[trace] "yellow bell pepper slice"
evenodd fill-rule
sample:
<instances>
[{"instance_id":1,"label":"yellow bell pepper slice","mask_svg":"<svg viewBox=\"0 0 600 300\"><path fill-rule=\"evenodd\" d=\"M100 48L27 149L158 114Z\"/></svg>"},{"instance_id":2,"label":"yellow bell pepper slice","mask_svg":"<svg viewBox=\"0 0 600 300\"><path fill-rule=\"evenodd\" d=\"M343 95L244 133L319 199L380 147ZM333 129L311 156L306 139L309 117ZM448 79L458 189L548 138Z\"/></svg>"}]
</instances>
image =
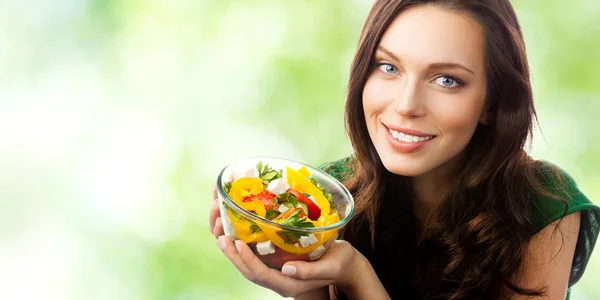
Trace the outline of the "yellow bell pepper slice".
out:
<instances>
[{"instance_id":1,"label":"yellow bell pepper slice","mask_svg":"<svg viewBox=\"0 0 600 300\"><path fill-rule=\"evenodd\" d=\"M304 166L297 170L297 174L302 177L305 178L307 178L311 176L312 175L305 166Z\"/></svg>"},{"instance_id":2,"label":"yellow bell pepper slice","mask_svg":"<svg viewBox=\"0 0 600 300\"><path fill-rule=\"evenodd\" d=\"M248 202L243 202L243 199L249 196L260 194L264 189L261 178L254 178L245 177L237 180L233 183L230 190L229 195L239 206L248 211L254 211L258 215L262 217L266 217L266 211L264 205L261 201L256 200Z\"/></svg>"},{"instance_id":3,"label":"yellow bell pepper slice","mask_svg":"<svg viewBox=\"0 0 600 300\"><path fill-rule=\"evenodd\" d=\"M239 205L244 209L247 211L254 211L257 215L261 217L265 217L266 215L266 210L264 204L259 200L252 200L254 201L245 202L241 202Z\"/></svg>"},{"instance_id":4,"label":"yellow bell pepper slice","mask_svg":"<svg viewBox=\"0 0 600 300\"><path fill-rule=\"evenodd\" d=\"M281 229L276 229L268 225L264 225L258 224L258 225L266 235L271 242L281 249L287 252L297 254L302 254L311 252L332 238L336 235L338 230L332 230L325 232L319 232L314 234L318 242L307 247L297 247L293 244L288 244L277 234Z\"/></svg>"},{"instance_id":5,"label":"yellow bell pepper slice","mask_svg":"<svg viewBox=\"0 0 600 300\"><path fill-rule=\"evenodd\" d=\"M231 221L231 224L234 228L236 232L236 237L246 243L258 242L262 242L268 240L267 236L261 231L257 232L253 232L250 228L251 224L247 219L243 218L239 218L237 217L229 211L227 212Z\"/></svg>"},{"instance_id":6,"label":"yellow bell pepper slice","mask_svg":"<svg viewBox=\"0 0 600 300\"><path fill-rule=\"evenodd\" d=\"M261 193L264 189L262 182L262 180L258 178L253 178L245 177L237 180L233 182L229 194L229 195L239 206L242 201L245 198L252 195L257 195Z\"/></svg>"},{"instance_id":7,"label":"yellow bell pepper slice","mask_svg":"<svg viewBox=\"0 0 600 300\"><path fill-rule=\"evenodd\" d=\"M313 223L315 227L321 227L329 225L334 224L340 221L340 218L338 214L334 210L329 216L325 216L323 215L317 220L307 220Z\"/></svg>"},{"instance_id":8,"label":"yellow bell pepper slice","mask_svg":"<svg viewBox=\"0 0 600 300\"><path fill-rule=\"evenodd\" d=\"M287 173L288 183L290 187L302 193L308 193L314 197L318 205L321 210L321 216L328 216L330 211L330 205L328 201L323 194L320 189L311 182L307 177L300 175L301 173L306 174L307 170L305 172L300 169L300 173L294 170L288 167L287 168ZM306 169L305 167L302 168Z\"/></svg>"}]
</instances>

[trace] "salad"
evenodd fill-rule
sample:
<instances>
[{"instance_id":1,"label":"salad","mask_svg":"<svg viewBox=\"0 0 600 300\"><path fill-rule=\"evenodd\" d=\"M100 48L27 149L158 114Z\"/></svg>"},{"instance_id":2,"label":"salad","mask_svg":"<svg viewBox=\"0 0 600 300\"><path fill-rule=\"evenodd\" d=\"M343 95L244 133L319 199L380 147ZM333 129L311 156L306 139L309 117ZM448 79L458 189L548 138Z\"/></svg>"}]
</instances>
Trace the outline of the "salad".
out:
<instances>
[{"instance_id":1,"label":"salad","mask_svg":"<svg viewBox=\"0 0 600 300\"><path fill-rule=\"evenodd\" d=\"M338 230L332 230L309 233L301 229L327 226L339 222L340 217L333 204L333 196L322 187L314 176L304 166L296 170L288 167L284 170L277 170L270 168L268 164L258 162L256 166L246 170L233 172L231 178L223 183L225 192L241 208L259 217L281 225L297 228L301 230L299 231L280 227L257 219L253 221L246 218L224 203L231 227L234 231L237 238L250 245L258 255L267 255L282 251L293 254L308 254L310 260L317 259L325 250L324 243L335 238Z\"/></svg>"}]
</instances>

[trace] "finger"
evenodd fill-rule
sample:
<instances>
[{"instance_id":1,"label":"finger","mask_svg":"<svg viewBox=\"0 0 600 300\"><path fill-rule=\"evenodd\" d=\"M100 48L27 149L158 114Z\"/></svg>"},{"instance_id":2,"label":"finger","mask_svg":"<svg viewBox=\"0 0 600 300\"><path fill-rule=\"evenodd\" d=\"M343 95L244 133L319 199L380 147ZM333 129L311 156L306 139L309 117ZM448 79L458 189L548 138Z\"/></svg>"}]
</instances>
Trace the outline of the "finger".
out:
<instances>
[{"instance_id":1,"label":"finger","mask_svg":"<svg viewBox=\"0 0 600 300\"><path fill-rule=\"evenodd\" d=\"M218 200L213 200L213 202L209 215L209 228L212 234L215 226L216 220L220 215L220 212Z\"/></svg>"},{"instance_id":2,"label":"finger","mask_svg":"<svg viewBox=\"0 0 600 300\"><path fill-rule=\"evenodd\" d=\"M253 252L248 245L238 239L235 243L238 250L239 255L253 277L252 281L259 285L270 289L285 297L293 297L310 290L328 285L330 281L323 280L307 281L298 280L284 275L280 272L274 269L267 267Z\"/></svg>"},{"instance_id":3,"label":"finger","mask_svg":"<svg viewBox=\"0 0 600 300\"><path fill-rule=\"evenodd\" d=\"M319 260L311 262L299 261L287 262L282 269L282 273L295 278L305 280L337 280L342 274L342 269L347 262L350 261L355 254L351 245L345 241L334 241L331 246Z\"/></svg>"},{"instance_id":4,"label":"finger","mask_svg":"<svg viewBox=\"0 0 600 300\"><path fill-rule=\"evenodd\" d=\"M266 266L253 252L246 243L240 240L236 240L235 245L241 258L244 263L248 268L254 275L254 281L259 282L265 282L267 278L274 277L278 277L283 280L283 276L277 271Z\"/></svg>"},{"instance_id":5,"label":"finger","mask_svg":"<svg viewBox=\"0 0 600 300\"><path fill-rule=\"evenodd\" d=\"M220 217L218 217L215 223L216 223L214 229L213 228L214 234L217 237L224 235L224 232L222 220Z\"/></svg>"},{"instance_id":6,"label":"finger","mask_svg":"<svg viewBox=\"0 0 600 300\"><path fill-rule=\"evenodd\" d=\"M213 198L215 201L218 197L217 190L217 186L216 183L213 189Z\"/></svg>"},{"instance_id":7,"label":"finger","mask_svg":"<svg viewBox=\"0 0 600 300\"><path fill-rule=\"evenodd\" d=\"M233 264L242 274L245 278L251 277L249 270L245 265L237 251L237 250L232 240L228 236L222 235L217 238L217 245L223 252L226 256Z\"/></svg>"}]
</instances>

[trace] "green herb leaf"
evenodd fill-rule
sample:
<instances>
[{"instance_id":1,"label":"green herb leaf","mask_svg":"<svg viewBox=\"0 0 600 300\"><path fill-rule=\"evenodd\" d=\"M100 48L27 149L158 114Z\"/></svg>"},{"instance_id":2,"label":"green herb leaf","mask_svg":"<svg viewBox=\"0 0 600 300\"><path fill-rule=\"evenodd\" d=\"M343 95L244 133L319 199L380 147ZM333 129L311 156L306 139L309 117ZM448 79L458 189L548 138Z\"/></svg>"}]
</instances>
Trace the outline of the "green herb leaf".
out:
<instances>
[{"instance_id":1,"label":"green herb leaf","mask_svg":"<svg viewBox=\"0 0 600 300\"><path fill-rule=\"evenodd\" d=\"M256 224L252 224L249 228L250 228L250 231L251 229L253 233L257 232L262 231L260 227Z\"/></svg>"},{"instance_id":2,"label":"green herb leaf","mask_svg":"<svg viewBox=\"0 0 600 300\"><path fill-rule=\"evenodd\" d=\"M227 210L234 216L239 219L240 218L242 218L242 216L234 210L228 206L224 201L223 204L223 205L226 209Z\"/></svg>"},{"instance_id":3,"label":"green herb leaf","mask_svg":"<svg viewBox=\"0 0 600 300\"><path fill-rule=\"evenodd\" d=\"M279 211L275 210L271 210L267 211L267 212L265 217L270 220L274 218L280 214Z\"/></svg>"},{"instance_id":4,"label":"green herb leaf","mask_svg":"<svg viewBox=\"0 0 600 300\"><path fill-rule=\"evenodd\" d=\"M330 209L335 209L335 205L334 207L332 200L333 202L333 198L332 194L329 193L323 190L322 191L325 197L328 201L330 205Z\"/></svg>"},{"instance_id":5,"label":"green herb leaf","mask_svg":"<svg viewBox=\"0 0 600 300\"><path fill-rule=\"evenodd\" d=\"M232 182L227 182L224 187L225 190L228 195L230 191L232 186Z\"/></svg>"},{"instance_id":6,"label":"green herb leaf","mask_svg":"<svg viewBox=\"0 0 600 300\"><path fill-rule=\"evenodd\" d=\"M257 169L259 174L262 174L263 166L262 162L260 160L257 165ZM260 175L259 176L260 178Z\"/></svg>"},{"instance_id":7,"label":"green herb leaf","mask_svg":"<svg viewBox=\"0 0 600 300\"><path fill-rule=\"evenodd\" d=\"M262 179L267 180L273 180L276 176L280 175L277 171L273 170L270 171L266 173L262 177Z\"/></svg>"},{"instance_id":8,"label":"green herb leaf","mask_svg":"<svg viewBox=\"0 0 600 300\"><path fill-rule=\"evenodd\" d=\"M286 230L282 230L278 232L278 234L284 241L284 243L289 244L294 244L300 237L304 236L308 236L308 233L300 232Z\"/></svg>"},{"instance_id":9,"label":"green herb leaf","mask_svg":"<svg viewBox=\"0 0 600 300\"><path fill-rule=\"evenodd\" d=\"M309 177L309 181L315 185L317 187L319 187L319 185L317 181L316 177L311 177L313 176Z\"/></svg>"},{"instance_id":10,"label":"green herb leaf","mask_svg":"<svg viewBox=\"0 0 600 300\"><path fill-rule=\"evenodd\" d=\"M332 194L328 193L318 182L316 178L317 177L310 177L309 179L311 183L313 183L316 187L320 189L324 196L328 201L331 209L335 209L335 207L332 202L333 201L333 197Z\"/></svg>"},{"instance_id":11,"label":"green herb leaf","mask_svg":"<svg viewBox=\"0 0 600 300\"><path fill-rule=\"evenodd\" d=\"M257 168L259 176L258 177L262 180L264 185L267 185L272 181L276 179L282 178L282 170L277 171L269 167L269 165L267 164L263 166L262 162L259 161L258 165L257 163Z\"/></svg>"},{"instance_id":12,"label":"green herb leaf","mask_svg":"<svg viewBox=\"0 0 600 300\"><path fill-rule=\"evenodd\" d=\"M281 224L284 225L305 228L311 228L315 225L311 222L307 221L307 217L299 218L299 214L302 213L302 210L297 210Z\"/></svg>"},{"instance_id":13,"label":"green herb leaf","mask_svg":"<svg viewBox=\"0 0 600 300\"><path fill-rule=\"evenodd\" d=\"M279 203L286 202L290 203L293 207L297 207L299 203L299 201L295 196L295 195L289 192L285 192L285 193L280 194L277 196Z\"/></svg>"}]
</instances>

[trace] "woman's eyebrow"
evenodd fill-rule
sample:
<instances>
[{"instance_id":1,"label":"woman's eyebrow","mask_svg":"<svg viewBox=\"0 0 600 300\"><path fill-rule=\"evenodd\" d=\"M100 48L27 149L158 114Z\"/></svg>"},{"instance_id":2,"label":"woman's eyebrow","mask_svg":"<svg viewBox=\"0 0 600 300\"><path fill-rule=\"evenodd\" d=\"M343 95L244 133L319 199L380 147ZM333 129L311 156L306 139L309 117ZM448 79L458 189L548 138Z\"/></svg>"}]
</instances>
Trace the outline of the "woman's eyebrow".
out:
<instances>
[{"instance_id":1,"label":"woman's eyebrow","mask_svg":"<svg viewBox=\"0 0 600 300\"><path fill-rule=\"evenodd\" d=\"M381 51L388 55L389 56L397 62L400 62L400 59L393 53L391 51L380 45L380 46L377 47L377 50Z\"/></svg>"},{"instance_id":2,"label":"woman's eyebrow","mask_svg":"<svg viewBox=\"0 0 600 300\"><path fill-rule=\"evenodd\" d=\"M433 63L428 66L429 71L430 70L439 69L445 69L458 68L466 71L470 73L475 74L473 71L462 64L453 62L439 62L437 63ZM392 52L381 45L377 47L377 50L383 52L397 62L401 61L397 55L396 55Z\"/></svg>"},{"instance_id":3,"label":"woman's eyebrow","mask_svg":"<svg viewBox=\"0 0 600 300\"><path fill-rule=\"evenodd\" d=\"M429 71L430 70L439 69L445 69L458 68L466 71L472 74L476 74L473 71L463 65L459 63L447 62L441 62L439 63L433 63L428 66Z\"/></svg>"}]
</instances>

